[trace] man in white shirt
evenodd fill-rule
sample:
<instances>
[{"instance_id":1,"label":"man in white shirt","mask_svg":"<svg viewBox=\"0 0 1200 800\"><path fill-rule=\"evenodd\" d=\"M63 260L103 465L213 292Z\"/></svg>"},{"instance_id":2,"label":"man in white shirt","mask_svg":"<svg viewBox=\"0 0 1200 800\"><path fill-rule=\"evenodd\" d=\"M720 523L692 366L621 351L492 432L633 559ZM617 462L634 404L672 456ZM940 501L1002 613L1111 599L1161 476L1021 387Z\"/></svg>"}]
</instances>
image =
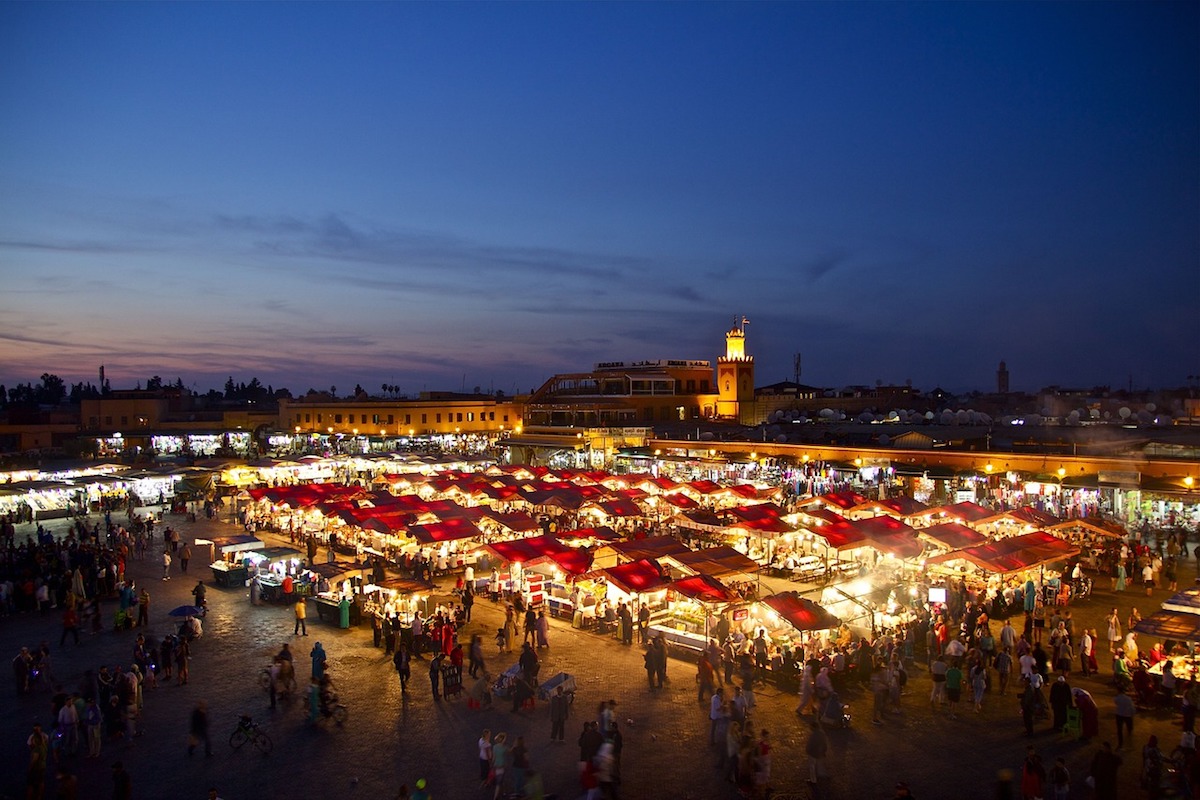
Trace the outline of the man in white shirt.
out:
<instances>
[{"instance_id":1,"label":"man in white shirt","mask_svg":"<svg viewBox=\"0 0 1200 800\"><path fill-rule=\"evenodd\" d=\"M1032 654L1027 652L1018 659L1021 674L1022 678L1031 679L1035 673L1036 665L1036 661Z\"/></svg>"}]
</instances>

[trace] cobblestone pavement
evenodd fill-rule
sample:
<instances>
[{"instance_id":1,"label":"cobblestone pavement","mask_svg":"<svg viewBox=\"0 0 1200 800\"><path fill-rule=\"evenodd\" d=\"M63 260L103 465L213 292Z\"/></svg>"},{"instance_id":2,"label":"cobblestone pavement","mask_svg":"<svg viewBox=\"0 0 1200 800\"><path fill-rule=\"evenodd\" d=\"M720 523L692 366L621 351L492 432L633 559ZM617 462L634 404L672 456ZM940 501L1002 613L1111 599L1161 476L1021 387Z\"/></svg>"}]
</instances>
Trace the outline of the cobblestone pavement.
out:
<instances>
[{"instance_id":1,"label":"cobblestone pavement","mask_svg":"<svg viewBox=\"0 0 1200 800\"><path fill-rule=\"evenodd\" d=\"M622 798L736 798L734 788L720 780L715 751L708 744L707 706L697 702L693 663L671 659L668 689L653 693L646 688L639 650L553 622L550 649L542 654L544 676L563 671L576 675L579 690L565 744L552 744L546 704L513 714L506 703L485 711L469 710L463 700L433 702L422 662L415 662L409 697L403 698L390 660L372 645L369 627L343 631L310 617L308 637L293 637L291 609L280 606L250 606L246 590L215 588L203 559L194 559L187 577L175 565L171 581L160 581L161 566L149 559L129 565L132 576L152 592L151 633L157 637L171 629L166 611L188 601L196 579L206 579L210 609L203 638L194 649L190 684L147 690L142 725L145 735L130 742L105 743L100 759L68 759L80 778L80 798L109 798L111 791L110 763L119 758L132 774L135 798L205 798L211 785L227 800L303 797L393 798L400 784L425 777L437 800L468 800L492 796L479 786L474 742L483 728L525 736L534 768L542 772L546 789L570 800L579 796L576 737L601 700L616 699L624 736ZM1063 755L1073 776L1073 797L1089 797L1083 781L1096 744L1064 740L1043 723L1034 739L1024 738L1015 698L988 695L981 715L966 707L956 720L928 708L929 681L924 667L913 668L903 712L879 727L870 724L870 696L854 688L845 693L855 716L851 729L830 731L831 798L891 798L896 780L906 780L918 798L992 798L998 769L1019 769L1027 745L1034 744L1048 765ZM7 655L45 639L51 641L55 676L67 689L76 686L85 668L128 663L136 633L106 631L58 649L59 612L0 618L0 646ZM321 640L350 718L345 725L307 723L305 701L284 701L273 713L258 683L259 673L283 642L291 642L302 686L309 675L308 650ZM781 797L808 797L804 751L807 728L795 714L796 698L773 688L759 689L753 725L770 729L775 745L771 782ZM0 738L0 798L22 797L27 735L34 720L50 726L50 692L18 698L9 681L0 698L4 734ZM1141 745L1154 732L1168 751L1178 742L1179 726L1167 712L1140 712L1135 725L1135 747L1124 751L1120 797L1136 797ZM1124 619L1133 604L1149 614L1168 594L1160 588L1148 599L1140 589L1115 599L1105 582L1095 596L1072 607L1078 624L1102 630L1104 611L1117 604ZM266 757L250 748L233 751L227 740L241 712L254 714L275 741L275 751ZM186 738L190 709L201 698L209 704L214 756L187 756ZM1102 714L1102 738L1115 738L1109 668L1102 658L1103 676L1080 682L1094 694ZM480 632L488 643L502 619L499 607L481 599L464 637ZM188 538L231 530L228 522L167 520ZM497 656L492 648L487 663L493 674L514 662L516 656ZM1195 577L1191 562L1180 579ZM53 776L46 796L56 796Z\"/></svg>"}]
</instances>

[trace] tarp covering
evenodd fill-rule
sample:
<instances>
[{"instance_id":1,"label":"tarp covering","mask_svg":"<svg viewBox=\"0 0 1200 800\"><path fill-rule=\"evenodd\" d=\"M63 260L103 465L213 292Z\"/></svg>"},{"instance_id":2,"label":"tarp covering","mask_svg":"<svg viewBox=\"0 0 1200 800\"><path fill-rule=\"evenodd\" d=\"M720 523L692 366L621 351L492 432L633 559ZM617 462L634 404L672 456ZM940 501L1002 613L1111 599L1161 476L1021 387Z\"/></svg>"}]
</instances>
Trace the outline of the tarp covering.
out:
<instances>
[{"instance_id":1,"label":"tarp covering","mask_svg":"<svg viewBox=\"0 0 1200 800\"><path fill-rule=\"evenodd\" d=\"M935 544L943 549L957 550L982 544L987 541L987 537L975 530L957 522L945 522L931 527L919 529L917 534L930 538Z\"/></svg>"},{"instance_id":2,"label":"tarp covering","mask_svg":"<svg viewBox=\"0 0 1200 800\"><path fill-rule=\"evenodd\" d=\"M923 544L918 538L914 529L894 517L885 515L855 521L850 523L866 536L869 545L882 552L889 553L901 558L913 558L920 555L924 548Z\"/></svg>"},{"instance_id":3,"label":"tarp covering","mask_svg":"<svg viewBox=\"0 0 1200 800\"><path fill-rule=\"evenodd\" d=\"M423 544L429 544L435 542L458 540L482 536L481 532L474 523L466 519L456 518L429 525L417 525L409 527L407 534Z\"/></svg>"},{"instance_id":4,"label":"tarp covering","mask_svg":"<svg viewBox=\"0 0 1200 800\"><path fill-rule=\"evenodd\" d=\"M897 517L911 517L927 510L928 506L908 496L902 496L881 500L870 501L855 507L854 511L877 511Z\"/></svg>"},{"instance_id":5,"label":"tarp covering","mask_svg":"<svg viewBox=\"0 0 1200 800\"><path fill-rule=\"evenodd\" d=\"M829 493L803 501L799 504L801 508L810 507L831 506L845 511L868 502L868 498L856 492L848 491Z\"/></svg>"},{"instance_id":6,"label":"tarp covering","mask_svg":"<svg viewBox=\"0 0 1200 800\"><path fill-rule=\"evenodd\" d=\"M585 511L593 509L600 511L603 515L613 517L625 517L640 516L644 513L639 506L631 500L619 499L602 502L590 502L581 508Z\"/></svg>"},{"instance_id":7,"label":"tarp covering","mask_svg":"<svg viewBox=\"0 0 1200 800\"><path fill-rule=\"evenodd\" d=\"M507 513L488 511L484 511L485 515L507 529L518 533L522 533L537 530L539 526L537 521L531 516L524 512L511 512Z\"/></svg>"},{"instance_id":8,"label":"tarp covering","mask_svg":"<svg viewBox=\"0 0 1200 800\"><path fill-rule=\"evenodd\" d=\"M840 620L813 601L802 597L797 592L782 592L763 598L763 602L799 631L816 631L837 628L840 624Z\"/></svg>"},{"instance_id":9,"label":"tarp covering","mask_svg":"<svg viewBox=\"0 0 1200 800\"><path fill-rule=\"evenodd\" d=\"M697 574L677 580L671 584L671 588L685 596L702 603L726 603L731 602L739 598L715 577L705 574Z\"/></svg>"},{"instance_id":10,"label":"tarp covering","mask_svg":"<svg viewBox=\"0 0 1200 800\"><path fill-rule=\"evenodd\" d=\"M598 548L595 553L594 563L601 568L609 567L624 561L633 561L641 559L656 559L663 556L689 552L689 548L671 536L659 536L639 540L615 542Z\"/></svg>"},{"instance_id":11,"label":"tarp covering","mask_svg":"<svg viewBox=\"0 0 1200 800\"><path fill-rule=\"evenodd\" d=\"M935 564L959 558L965 559L989 572L1004 573L1028 569L1078 554L1079 549L1043 531L1036 531L1030 533L938 555L928 560L927 564Z\"/></svg>"},{"instance_id":12,"label":"tarp covering","mask_svg":"<svg viewBox=\"0 0 1200 800\"><path fill-rule=\"evenodd\" d=\"M607 541L617 541L620 537L613 529L607 526L597 526L566 530L559 529L555 534L556 538L564 540L592 538Z\"/></svg>"},{"instance_id":13,"label":"tarp covering","mask_svg":"<svg viewBox=\"0 0 1200 800\"><path fill-rule=\"evenodd\" d=\"M357 562L350 562L336 561L319 563L310 566L309 570L331 580L340 575L351 572L357 572L363 569L363 565Z\"/></svg>"},{"instance_id":14,"label":"tarp covering","mask_svg":"<svg viewBox=\"0 0 1200 800\"><path fill-rule=\"evenodd\" d=\"M1142 619L1134 626L1134 630L1140 633L1167 639L1189 641L1200 641L1200 615L1164 609L1156 612Z\"/></svg>"},{"instance_id":15,"label":"tarp covering","mask_svg":"<svg viewBox=\"0 0 1200 800\"><path fill-rule=\"evenodd\" d=\"M668 493L660 496L661 501L669 504L677 508L688 510L699 508L699 503L688 495L681 493Z\"/></svg>"},{"instance_id":16,"label":"tarp covering","mask_svg":"<svg viewBox=\"0 0 1200 800\"><path fill-rule=\"evenodd\" d=\"M972 525L995 515L996 512L972 502L967 501L959 503L930 508L913 516L923 517L933 521L938 521L944 519L950 521L960 521L967 524Z\"/></svg>"},{"instance_id":17,"label":"tarp covering","mask_svg":"<svg viewBox=\"0 0 1200 800\"><path fill-rule=\"evenodd\" d=\"M385 589L395 591L401 594L412 594L429 593L437 587L433 584L420 581L416 581L409 578L393 577L388 577L381 583L375 585Z\"/></svg>"},{"instance_id":18,"label":"tarp covering","mask_svg":"<svg viewBox=\"0 0 1200 800\"><path fill-rule=\"evenodd\" d=\"M224 553L236 552L246 550L255 550L263 547L265 543L261 540L254 536L248 535L238 535L234 536L214 537L211 541L218 551Z\"/></svg>"},{"instance_id":19,"label":"tarp covering","mask_svg":"<svg viewBox=\"0 0 1200 800\"><path fill-rule=\"evenodd\" d=\"M1173 595L1162 604L1163 610L1177 611L1185 613L1200 614L1200 587L1194 586L1188 588Z\"/></svg>"},{"instance_id":20,"label":"tarp covering","mask_svg":"<svg viewBox=\"0 0 1200 800\"><path fill-rule=\"evenodd\" d=\"M610 582L628 594L652 592L665 587L670 583L669 579L662 574L657 564L649 559L644 558L599 570Z\"/></svg>"},{"instance_id":21,"label":"tarp covering","mask_svg":"<svg viewBox=\"0 0 1200 800\"><path fill-rule=\"evenodd\" d=\"M682 568L693 573L707 575L717 578L742 577L752 577L759 569L759 565L754 561L732 547L726 545L666 555L664 559L678 564Z\"/></svg>"},{"instance_id":22,"label":"tarp covering","mask_svg":"<svg viewBox=\"0 0 1200 800\"><path fill-rule=\"evenodd\" d=\"M1084 530L1115 538L1125 538L1128 534L1127 530L1118 523L1098 517L1089 517L1065 520L1045 527L1048 531Z\"/></svg>"}]
</instances>

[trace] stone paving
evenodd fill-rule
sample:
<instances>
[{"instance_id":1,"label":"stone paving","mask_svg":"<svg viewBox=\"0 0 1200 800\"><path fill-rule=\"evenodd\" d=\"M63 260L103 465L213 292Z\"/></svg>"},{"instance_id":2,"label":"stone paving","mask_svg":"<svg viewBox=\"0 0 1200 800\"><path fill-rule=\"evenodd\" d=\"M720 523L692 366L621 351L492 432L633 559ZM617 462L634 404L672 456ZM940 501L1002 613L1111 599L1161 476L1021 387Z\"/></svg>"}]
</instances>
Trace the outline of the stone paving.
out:
<instances>
[{"instance_id":1,"label":"stone paving","mask_svg":"<svg viewBox=\"0 0 1200 800\"><path fill-rule=\"evenodd\" d=\"M171 581L163 581L157 560L131 563L129 572L152 592L151 631L158 638L172 627L165 612L188 601L196 579L206 580L210 607L202 640L194 648L190 684L147 690L142 725L145 735L130 742L105 743L101 758L67 760L80 777L80 798L108 798L111 794L110 764L119 758L133 776L135 798L205 798L211 785L227 800L302 797L393 798L399 786L424 776L437 800L487 798L492 792L479 788L475 744L482 728L525 736L533 767L542 772L546 789L564 800L579 797L576 737L601 700L615 699L624 737L622 798L736 798L733 786L720 781L715 752L708 744L707 706L697 702L693 662L671 658L667 690L649 692L638 649L554 621L549 651L542 651L542 675L565 671L576 676L579 689L565 744L550 743L547 705L512 713L507 702L484 711L468 710L464 699L433 702L423 662L415 662L408 697L402 697L391 661L372 645L369 627L339 630L309 614L309 637L292 637L293 615L288 606L250 606L245 589L217 589L202 558L193 559L186 577L174 566ZM902 715L892 715L882 727L870 725L870 696L853 688L845 694L855 716L850 730L830 730L830 798L888 798L897 780L906 780L918 798L993 798L998 769L1019 769L1027 745L1034 744L1048 765L1063 755L1073 776L1073 798L1089 797L1083 781L1096 744L1064 740L1043 723L1034 739L1024 738L1015 698L988 695L981 715L966 709L955 719L929 711L927 672L919 666L912 670ZM70 689L88 668L128 662L136 633L106 631L58 649L59 612L0 618L0 649L14 656L21 645L50 640L58 682ZM302 687L309 676L309 648L321 640L350 718L343 727L329 722L309 725L305 701L284 701L273 713L258 683L259 673L283 642L291 642ZM753 725L769 729L775 744L771 782L779 798L808 797L804 751L807 728L795 714L796 696L768 688L759 690ZM34 720L50 728L50 694L45 690L32 697L16 697L11 684L1 693L0 798L24 797L25 739ZM1178 742L1179 726L1167 712L1143 712L1135 721L1135 747L1125 750L1119 797L1136 797L1141 744L1154 732L1168 751ZM1168 594L1160 589L1149 599L1140 590L1115 599L1104 580L1096 595L1072 607L1078 624L1101 629L1105 610L1117 604L1124 619L1133 604L1149 614ZM227 741L241 712L253 714L274 739L275 751L266 757L249 748L233 751ZM189 710L202 698L209 704L214 756L186 755ZM1101 708L1102 738L1115 738L1108 664L1101 658L1102 676L1083 681ZM487 644L502 620L501 608L481 599L463 638L481 632ZM231 530L228 522L167 518L187 539ZM488 666L493 674L515 662L515 654L498 656L489 648ZM1180 583L1195 576L1190 561ZM52 775L46 796L56 796Z\"/></svg>"}]
</instances>

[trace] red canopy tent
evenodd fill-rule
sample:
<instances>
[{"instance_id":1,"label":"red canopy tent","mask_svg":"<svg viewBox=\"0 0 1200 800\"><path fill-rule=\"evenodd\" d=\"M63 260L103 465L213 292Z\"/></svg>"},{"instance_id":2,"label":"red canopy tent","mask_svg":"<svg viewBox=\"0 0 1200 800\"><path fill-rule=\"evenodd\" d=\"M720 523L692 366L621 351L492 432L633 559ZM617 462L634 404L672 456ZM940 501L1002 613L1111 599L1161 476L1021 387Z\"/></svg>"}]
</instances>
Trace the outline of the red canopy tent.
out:
<instances>
[{"instance_id":1,"label":"red canopy tent","mask_svg":"<svg viewBox=\"0 0 1200 800\"><path fill-rule=\"evenodd\" d=\"M930 538L938 546L944 549L957 550L978 545L988 541L986 536L958 522L947 522L917 530L919 535Z\"/></svg>"},{"instance_id":2,"label":"red canopy tent","mask_svg":"<svg viewBox=\"0 0 1200 800\"><path fill-rule=\"evenodd\" d=\"M809 599L802 597L797 592L782 592L763 598L763 602L799 631L816 631L837 628L840 624L840 620Z\"/></svg>"},{"instance_id":3,"label":"red canopy tent","mask_svg":"<svg viewBox=\"0 0 1200 800\"><path fill-rule=\"evenodd\" d=\"M672 582L671 588L685 596L702 603L730 603L740 598L732 592L716 578L706 574L696 574Z\"/></svg>"},{"instance_id":4,"label":"red canopy tent","mask_svg":"<svg viewBox=\"0 0 1200 800\"><path fill-rule=\"evenodd\" d=\"M407 533L422 544L430 544L436 542L458 540L482 536L482 532L468 519L456 518L429 525L417 525L409 527Z\"/></svg>"},{"instance_id":5,"label":"red canopy tent","mask_svg":"<svg viewBox=\"0 0 1200 800\"><path fill-rule=\"evenodd\" d=\"M662 574L656 562L645 558L599 570L607 579L611 583L615 585L627 594L636 594L652 592L665 587L670 583L669 579Z\"/></svg>"}]
</instances>

